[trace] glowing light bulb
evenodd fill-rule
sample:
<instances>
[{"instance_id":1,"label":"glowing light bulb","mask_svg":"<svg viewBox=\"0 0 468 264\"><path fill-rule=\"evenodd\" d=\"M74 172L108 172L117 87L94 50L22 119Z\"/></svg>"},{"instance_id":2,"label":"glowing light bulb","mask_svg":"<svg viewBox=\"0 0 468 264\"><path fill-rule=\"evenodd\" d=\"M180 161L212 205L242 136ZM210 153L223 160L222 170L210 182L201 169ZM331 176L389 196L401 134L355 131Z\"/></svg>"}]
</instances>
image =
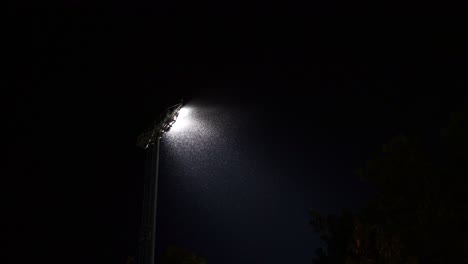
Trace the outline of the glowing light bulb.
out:
<instances>
[{"instance_id":1,"label":"glowing light bulb","mask_svg":"<svg viewBox=\"0 0 468 264\"><path fill-rule=\"evenodd\" d=\"M189 114L190 116L191 109L187 107L184 107L180 109L176 120L173 124L170 130L170 131L177 132L182 130L187 127L190 123L190 119Z\"/></svg>"}]
</instances>

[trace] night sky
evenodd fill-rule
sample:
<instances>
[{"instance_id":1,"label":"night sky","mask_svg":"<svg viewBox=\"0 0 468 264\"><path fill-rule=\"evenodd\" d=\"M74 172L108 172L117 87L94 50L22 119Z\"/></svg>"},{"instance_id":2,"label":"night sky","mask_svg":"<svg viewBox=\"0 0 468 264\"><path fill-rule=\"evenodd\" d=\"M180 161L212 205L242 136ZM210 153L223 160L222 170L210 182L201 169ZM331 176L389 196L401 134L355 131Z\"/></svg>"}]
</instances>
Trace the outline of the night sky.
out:
<instances>
[{"instance_id":1,"label":"night sky","mask_svg":"<svg viewBox=\"0 0 468 264\"><path fill-rule=\"evenodd\" d=\"M136 146L136 137L166 109L183 98L188 103L190 123L182 129L171 131L162 138L157 224L157 251L160 256L168 245L176 245L204 256L208 263L309 263L320 241L309 225L309 208L327 213L358 209L373 191L355 177L355 171L381 150L381 145L400 133L421 134L429 142L446 120L450 111L455 111L466 99L467 77L466 22L461 13L462 6L408 5L358 2L344 3L336 1L306 3L293 1L283 5L269 2L227 3L190 2L150 3L142 1L70 2L64 3L14 3L8 7L7 63L8 83L4 92L7 111L6 164L3 168L6 209L3 213L7 263L125 263L127 256L136 256L142 199L145 152Z\"/></svg>"}]
</instances>

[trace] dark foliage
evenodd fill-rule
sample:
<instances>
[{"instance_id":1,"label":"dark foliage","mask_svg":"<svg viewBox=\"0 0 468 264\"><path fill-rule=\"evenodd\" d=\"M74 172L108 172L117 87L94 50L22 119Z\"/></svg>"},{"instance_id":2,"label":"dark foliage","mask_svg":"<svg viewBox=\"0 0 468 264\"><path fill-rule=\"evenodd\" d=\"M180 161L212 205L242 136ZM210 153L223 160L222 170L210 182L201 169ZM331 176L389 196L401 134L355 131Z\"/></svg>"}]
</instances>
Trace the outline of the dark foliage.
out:
<instances>
[{"instance_id":1,"label":"dark foliage","mask_svg":"<svg viewBox=\"0 0 468 264\"><path fill-rule=\"evenodd\" d=\"M206 264L206 260L202 257L199 256L193 252L191 252L175 246L169 246L167 249L166 253L161 263L164 264Z\"/></svg>"},{"instance_id":2,"label":"dark foliage","mask_svg":"<svg viewBox=\"0 0 468 264\"><path fill-rule=\"evenodd\" d=\"M441 137L436 141L429 142L405 136L399 136L383 146L381 155L367 162L358 173L361 179L371 184L378 190L377 194L362 210L354 214L346 213L339 216L322 216L316 212L312 212L312 225L326 244L327 250L318 249L314 263L318 264L327 263L468 263L468 230L465 225L468 221L468 195L467 189L468 163L468 108L451 115L447 127L442 129Z\"/></svg>"}]
</instances>

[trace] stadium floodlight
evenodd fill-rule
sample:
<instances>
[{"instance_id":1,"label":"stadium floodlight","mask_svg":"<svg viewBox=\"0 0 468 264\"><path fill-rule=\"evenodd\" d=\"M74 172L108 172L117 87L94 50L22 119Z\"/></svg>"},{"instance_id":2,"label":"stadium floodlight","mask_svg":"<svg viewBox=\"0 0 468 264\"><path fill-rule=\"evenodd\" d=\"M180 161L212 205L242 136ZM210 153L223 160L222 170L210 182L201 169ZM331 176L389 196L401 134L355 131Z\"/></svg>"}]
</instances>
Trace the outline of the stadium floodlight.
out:
<instances>
[{"instance_id":1,"label":"stadium floodlight","mask_svg":"<svg viewBox=\"0 0 468 264\"><path fill-rule=\"evenodd\" d=\"M180 103L168 108L163 114L161 119L158 123L157 120L152 127L138 136L137 141L137 145L141 147L147 151L146 171L144 189L141 225L138 254L137 260L137 264L155 264L155 252L156 222L157 200L158 177L159 163L159 143L162 136L170 130L177 120L179 113L183 106L182 100Z\"/></svg>"},{"instance_id":2,"label":"stadium floodlight","mask_svg":"<svg viewBox=\"0 0 468 264\"><path fill-rule=\"evenodd\" d=\"M156 144L159 139L163 136L163 134L169 131L176 121L183 104L182 100L180 103L168 108L163 114L164 117L157 123L156 123L149 129L138 136L137 141L137 145L145 149L152 145Z\"/></svg>"}]
</instances>

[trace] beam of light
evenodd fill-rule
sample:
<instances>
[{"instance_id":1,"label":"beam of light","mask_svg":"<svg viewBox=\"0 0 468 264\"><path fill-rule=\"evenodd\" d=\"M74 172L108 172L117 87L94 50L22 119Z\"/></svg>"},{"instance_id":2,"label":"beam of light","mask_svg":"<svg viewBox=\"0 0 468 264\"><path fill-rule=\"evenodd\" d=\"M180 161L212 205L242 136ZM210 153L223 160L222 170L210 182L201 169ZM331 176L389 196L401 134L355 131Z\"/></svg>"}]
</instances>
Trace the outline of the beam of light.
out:
<instances>
[{"instance_id":1,"label":"beam of light","mask_svg":"<svg viewBox=\"0 0 468 264\"><path fill-rule=\"evenodd\" d=\"M190 125L191 121L190 116L191 108L187 107L182 107L184 108L181 108L178 114L177 118L175 122L172 126L170 131L174 132L178 132L182 131L188 127Z\"/></svg>"},{"instance_id":2,"label":"beam of light","mask_svg":"<svg viewBox=\"0 0 468 264\"><path fill-rule=\"evenodd\" d=\"M206 117L206 109L203 107L189 105L182 108L180 110L176 121L168 132L167 136L168 140L171 144L176 145L180 148L186 150L190 146L195 144L198 148L203 147L202 141L207 140L212 141L216 139L212 137L215 131L209 121L210 116Z\"/></svg>"},{"instance_id":3,"label":"beam of light","mask_svg":"<svg viewBox=\"0 0 468 264\"><path fill-rule=\"evenodd\" d=\"M168 132L163 138L163 144L169 149L166 153L174 158L171 162L179 164L179 168L195 169L209 164L206 159L212 158L219 144L223 144L225 133L221 133L220 127L217 126L218 118L222 118L220 110L216 108L203 106L198 104L192 105L186 105L180 109L179 114L176 121ZM197 160L195 164L191 162Z\"/></svg>"}]
</instances>

